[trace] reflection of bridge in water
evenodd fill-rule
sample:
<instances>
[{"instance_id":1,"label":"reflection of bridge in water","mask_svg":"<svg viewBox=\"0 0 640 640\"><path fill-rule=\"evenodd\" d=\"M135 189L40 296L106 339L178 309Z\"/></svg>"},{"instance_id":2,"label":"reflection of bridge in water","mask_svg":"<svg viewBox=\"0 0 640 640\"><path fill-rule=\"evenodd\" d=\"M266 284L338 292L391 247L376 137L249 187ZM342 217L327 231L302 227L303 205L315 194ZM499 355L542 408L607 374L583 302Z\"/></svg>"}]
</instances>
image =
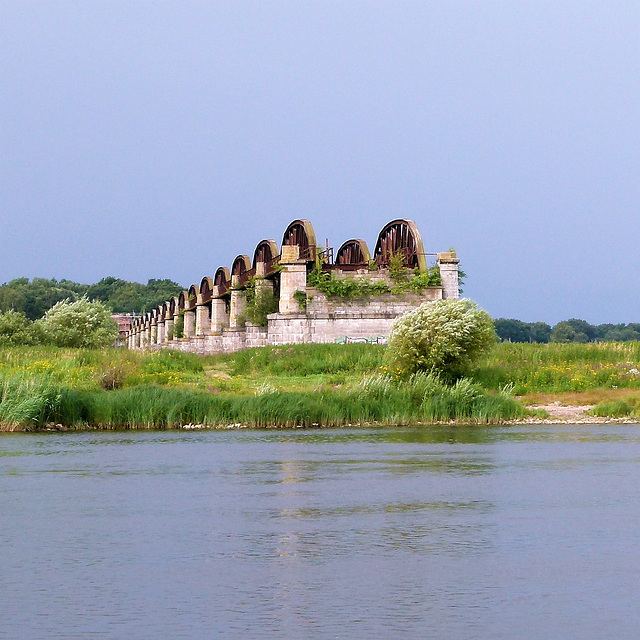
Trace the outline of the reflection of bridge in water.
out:
<instances>
[{"instance_id":1,"label":"reflection of bridge in water","mask_svg":"<svg viewBox=\"0 0 640 640\"><path fill-rule=\"evenodd\" d=\"M302 342L330 342L349 336L355 338L385 337L394 318L425 301L458 297L458 260L454 252L426 254L419 230L412 220L400 219L391 221L379 232L373 255L363 239L351 239L343 243L336 252L330 246L318 247L314 230L309 220L300 219L290 223L284 233L280 253L275 240L267 239L258 242L252 258L242 253L235 258L230 269L221 265L212 277L206 276L200 282L135 320L126 338L129 348L166 347L203 353L235 350L247 347ZM428 271L427 257L432 255L440 271L442 285L426 288L421 294L384 295L357 301L327 299L322 293L307 286L307 275L315 266L337 278L348 278L393 284L388 268L392 259L401 255L404 266L412 270ZM245 322L248 291L255 295L277 295L278 312L269 316L267 327L258 327ZM309 301L304 309L300 297Z\"/></svg>"}]
</instances>

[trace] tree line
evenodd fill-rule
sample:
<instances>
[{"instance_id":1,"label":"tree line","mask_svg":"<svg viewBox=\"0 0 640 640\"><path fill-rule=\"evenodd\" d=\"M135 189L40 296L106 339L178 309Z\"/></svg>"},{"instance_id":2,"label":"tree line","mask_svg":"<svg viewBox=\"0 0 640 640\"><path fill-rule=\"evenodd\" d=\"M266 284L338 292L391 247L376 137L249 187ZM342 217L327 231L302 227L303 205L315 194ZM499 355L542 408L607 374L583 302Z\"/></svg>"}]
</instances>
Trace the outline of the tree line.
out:
<instances>
[{"instance_id":1,"label":"tree line","mask_svg":"<svg viewBox=\"0 0 640 640\"><path fill-rule=\"evenodd\" d=\"M183 287L168 279L151 279L145 284L127 281L113 277L105 277L97 283L89 285L78 283L64 279L60 280L40 278L18 278L0 285L0 313L14 311L25 315L31 322L43 317L45 313L57 303L66 300L74 301L86 298L92 301L100 301L114 313L143 313L156 307L172 297L178 295Z\"/></svg>"},{"instance_id":2,"label":"tree line","mask_svg":"<svg viewBox=\"0 0 640 640\"><path fill-rule=\"evenodd\" d=\"M501 341L506 342L570 343L575 342L582 343L606 341L631 341L640 340L640 323L618 324L607 324L592 325L583 320L575 318L560 322L553 326L543 322L528 323L515 319L498 318L494 320L494 326L497 334Z\"/></svg>"},{"instance_id":3,"label":"tree line","mask_svg":"<svg viewBox=\"0 0 640 640\"><path fill-rule=\"evenodd\" d=\"M143 313L156 307L172 297L178 295L184 287L168 279L151 279L145 284L127 281L109 276L94 284L83 284L64 279L60 280L40 278L18 278L0 285L0 316L10 314L1 321L0 334L12 334L14 343L18 336L28 326L19 318L24 317L31 323L44 317L48 310L58 303L66 300L73 302L85 299L103 304L105 308L114 313ZM528 323L515 319L498 318L494 320L495 331L501 341L546 343L551 342L567 343L571 342L628 341L640 340L640 323L592 325L583 320L575 318L560 322L553 327L545 322Z\"/></svg>"}]
</instances>

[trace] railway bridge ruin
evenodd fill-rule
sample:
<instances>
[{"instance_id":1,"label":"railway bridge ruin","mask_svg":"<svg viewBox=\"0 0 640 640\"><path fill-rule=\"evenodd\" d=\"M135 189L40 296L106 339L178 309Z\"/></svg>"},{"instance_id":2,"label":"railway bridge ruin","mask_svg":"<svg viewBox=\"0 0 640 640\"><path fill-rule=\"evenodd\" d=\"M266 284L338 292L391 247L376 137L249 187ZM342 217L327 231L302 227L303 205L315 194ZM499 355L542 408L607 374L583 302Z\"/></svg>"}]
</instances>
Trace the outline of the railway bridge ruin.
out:
<instances>
[{"instance_id":1,"label":"railway bridge ruin","mask_svg":"<svg viewBox=\"0 0 640 640\"><path fill-rule=\"evenodd\" d=\"M309 220L299 219L290 223L284 232L280 250L273 239L259 241L252 258L242 253L235 258L230 269L220 265L212 277L206 276L175 297L136 319L126 337L126 345L131 349L169 348L200 353L233 352L248 347L294 343L350 341L386 341L393 319L424 302L459 297L458 260L455 252L426 253L420 233L414 221L398 218L385 225L379 234L372 255L365 241L358 239L346 240L335 253L331 247L318 247L314 230Z\"/></svg>"}]
</instances>

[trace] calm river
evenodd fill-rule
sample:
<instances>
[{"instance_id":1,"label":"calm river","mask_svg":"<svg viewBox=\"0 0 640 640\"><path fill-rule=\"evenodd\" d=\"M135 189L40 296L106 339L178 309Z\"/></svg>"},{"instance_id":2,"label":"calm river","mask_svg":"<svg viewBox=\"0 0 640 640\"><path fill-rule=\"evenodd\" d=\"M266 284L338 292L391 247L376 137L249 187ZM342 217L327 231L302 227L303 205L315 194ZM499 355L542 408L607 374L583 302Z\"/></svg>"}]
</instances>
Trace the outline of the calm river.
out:
<instances>
[{"instance_id":1,"label":"calm river","mask_svg":"<svg viewBox=\"0 0 640 640\"><path fill-rule=\"evenodd\" d=\"M0 437L0 638L12 639L90 639L318 638L567 639L639 638L640 622L640 425L527 426L499 428L403 428L311 431L119 432L5 434Z\"/></svg>"}]
</instances>

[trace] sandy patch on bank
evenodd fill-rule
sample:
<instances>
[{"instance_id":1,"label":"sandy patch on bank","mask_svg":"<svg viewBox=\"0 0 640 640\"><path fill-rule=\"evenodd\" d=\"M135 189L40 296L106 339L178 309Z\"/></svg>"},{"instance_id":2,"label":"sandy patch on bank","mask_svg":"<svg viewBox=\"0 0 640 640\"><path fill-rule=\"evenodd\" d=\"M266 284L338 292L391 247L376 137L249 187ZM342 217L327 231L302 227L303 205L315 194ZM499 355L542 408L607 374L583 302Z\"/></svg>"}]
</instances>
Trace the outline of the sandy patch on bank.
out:
<instances>
[{"instance_id":1,"label":"sandy patch on bank","mask_svg":"<svg viewBox=\"0 0 640 640\"><path fill-rule=\"evenodd\" d=\"M546 404L526 405L529 410L543 410L547 412L549 416L544 418L534 417L529 417L522 420L513 421L516 423L527 424L556 424L560 423L577 424L607 424L611 423L638 424L638 419L628 417L622 418L600 417L587 414L596 405L563 405L556 401L552 403Z\"/></svg>"},{"instance_id":2,"label":"sandy patch on bank","mask_svg":"<svg viewBox=\"0 0 640 640\"><path fill-rule=\"evenodd\" d=\"M556 402L548 404L536 405L529 406L528 408L534 410L543 410L547 412L549 416L557 420L568 421L588 419L598 419L593 416L588 415L588 411L592 409L594 405L563 405L556 401Z\"/></svg>"}]
</instances>

